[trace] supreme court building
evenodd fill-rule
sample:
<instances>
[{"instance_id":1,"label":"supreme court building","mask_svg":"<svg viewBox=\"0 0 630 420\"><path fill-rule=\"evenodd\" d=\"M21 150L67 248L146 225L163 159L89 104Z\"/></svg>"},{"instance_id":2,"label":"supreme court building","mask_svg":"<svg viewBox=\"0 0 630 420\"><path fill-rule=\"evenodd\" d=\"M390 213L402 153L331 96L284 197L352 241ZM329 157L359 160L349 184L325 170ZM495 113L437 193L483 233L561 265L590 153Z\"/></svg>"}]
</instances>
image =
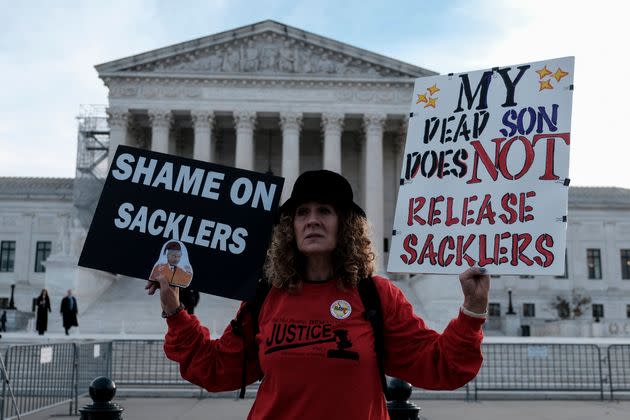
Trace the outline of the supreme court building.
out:
<instances>
[{"instance_id":1,"label":"supreme court building","mask_svg":"<svg viewBox=\"0 0 630 420\"><path fill-rule=\"evenodd\" d=\"M99 76L109 91L108 103L101 116L80 118L77 172L75 179L0 178L0 297L7 296L10 284L16 284L18 309L44 286L61 297L67 288L74 288L84 311L80 320L84 332L134 331L128 320L133 318L136 332L156 332L164 327L159 317L154 317L155 303L146 297L139 281L77 267L77 262L107 166L118 145L128 145L281 176L286 179L282 200L286 199L299 172L324 168L342 173L352 184L356 202L364 208L373 227L373 237L379 258L379 272L384 272L388 254L414 79L436 73L270 20L262 22L95 66ZM611 187L570 187L566 271L563 276L503 276L493 280L490 292L490 317L485 327L489 333L547 335L630 336L630 190ZM421 275L396 277L397 283L417 311L431 327L442 329L457 312L462 296L456 276ZM232 305L204 295L197 312L220 331L234 314ZM576 295L590 298L580 319L565 319L553 304L558 296L570 302ZM100 166L101 176L94 175Z\"/></svg>"},{"instance_id":2,"label":"supreme court building","mask_svg":"<svg viewBox=\"0 0 630 420\"><path fill-rule=\"evenodd\" d=\"M118 145L123 144L261 172L269 172L286 178L282 201L287 198L298 175L303 171L323 168L342 173L350 182L373 227L374 240L380 256L386 255L392 226L407 120L415 78L436 73L272 21L263 22L95 66L99 75L109 89L110 157Z\"/></svg>"}]
</instances>

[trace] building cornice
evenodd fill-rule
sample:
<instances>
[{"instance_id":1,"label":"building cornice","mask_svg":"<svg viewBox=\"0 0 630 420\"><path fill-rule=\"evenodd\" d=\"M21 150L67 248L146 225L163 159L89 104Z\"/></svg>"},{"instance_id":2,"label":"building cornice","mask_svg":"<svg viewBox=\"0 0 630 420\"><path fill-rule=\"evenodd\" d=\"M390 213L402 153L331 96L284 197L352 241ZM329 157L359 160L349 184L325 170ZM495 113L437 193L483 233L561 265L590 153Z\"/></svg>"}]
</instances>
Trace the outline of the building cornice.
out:
<instances>
[{"instance_id":1,"label":"building cornice","mask_svg":"<svg viewBox=\"0 0 630 420\"><path fill-rule=\"evenodd\" d=\"M314 47L337 52L377 67L384 67L414 77L428 76L437 74L435 72L363 49L271 20L267 20L208 36L176 44L117 60L100 64L94 67L102 78L105 73L117 72L134 67L157 61L194 54L221 44L240 42L246 39L266 34L270 34L288 39L294 42L304 43Z\"/></svg>"},{"instance_id":2,"label":"building cornice","mask_svg":"<svg viewBox=\"0 0 630 420\"><path fill-rule=\"evenodd\" d=\"M414 79L386 78L377 79L369 78L327 77L298 75L294 76L284 75L266 75L252 74L248 75L236 74L201 75L191 74L163 74L136 72L126 72L124 73L102 73L101 77L108 88L113 82L138 83L146 82L188 84L241 85L257 85L261 86L268 85L297 86L319 86L328 87L345 86L350 87L354 86L383 87L401 86L413 89Z\"/></svg>"}]
</instances>

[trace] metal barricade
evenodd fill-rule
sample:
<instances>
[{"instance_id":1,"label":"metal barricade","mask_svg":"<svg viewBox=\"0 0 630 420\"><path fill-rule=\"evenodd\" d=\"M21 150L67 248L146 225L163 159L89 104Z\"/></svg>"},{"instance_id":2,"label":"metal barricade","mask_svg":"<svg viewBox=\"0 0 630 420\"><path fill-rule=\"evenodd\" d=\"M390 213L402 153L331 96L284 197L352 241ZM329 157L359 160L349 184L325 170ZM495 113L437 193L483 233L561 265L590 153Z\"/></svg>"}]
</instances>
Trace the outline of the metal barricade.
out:
<instances>
[{"instance_id":1,"label":"metal barricade","mask_svg":"<svg viewBox=\"0 0 630 420\"><path fill-rule=\"evenodd\" d=\"M74 413L78 414L78 399L80 396L87 395L90 384L94 378L101 376L111 377L112 351L112 342L106 341L100 342L88 342L76 344L77 350L76 354L77 368L77 374L75 384L76 389L74 394L75 398L73 402L74 408Z\"/></svg>"},{"instance_id":2,"label":"metal barricade","mask_svg":"<svg viewBox=\"0 0 630 420\"><path fill-rule=\"evenodd\" d=\"M169 386L174 385L196 387L181 378L178 364L166 358L163 348L164 340L115 340L113 344L112 351L113 355L112 370L112 376L118 386L135 385L144 385Z\"/></svg>"},{"instance_id":3,"label":"metal barricade","mask_svg":"<svg viewBox=\"0 0 630 420\"><path fill-rule=\"evenodd\" d=\"M610 395L611 401L614 397L614 391L630 391L630 345L625 345L617 344L615 345L610 345L607 350L609 373Z\"/></svg>"},{"instance_id":4,"label":"metal barricade","mask_svg":"<svg viewBox=\"0 0 630 420\"><path fill-rule=\"evenodd\" d=\"M3 397L0 403L0 419L11 419L17 415L10 396L8 385L13 390L17 407L21 415L38 411L45 408L72 401L75 394L76 362L76 346L71 343L63 344L29 345L9 347L6 353L5 362L9 383L3 376Z\"/></svg>"},{"instance_id":5,"label":"metal barricade","mask_svg":"<svg viewBox=\"0 0 630 420\"><path fill-rule=\"evenodd\" d=\"M492 344L483 344L484 362L480 371L474 382L474 395L477 400L479 391L502 391L553 392L592 392L599 393L602 400L604 396L601 357L599 347L595 345L579 344L502 344L494 343Z\"/></svg>"},{"instance_id":6,"label":"metal barricade","mask_svg":"<svg viewBox=\"0 0 630 420\"><path fill-rule=\"evenodd\" d=\"M104 376L113 378L119 387L134 387L164 389L185 387L198 388L181 378L178 365L164 357L163 340L117 340L112 341L11 346L6 352L5 363L9 381L3 380L2 398L0 402L0 420L15 418L16 414L8 388L9 384L15 395L17 408L21 414L29 414L55 405L70 402L69 414L77 413L78 396L86 394L90 383L95 377ZM470 390L476 401L479 392L524 392L534 398L538 392L546 392L545 398L550 398L549 393L560 392L568 393L575 392L593 393L603 399L605 376L602 372L602 356L599 346L590 344L539 343L483 343L484 362L478 377L465 387L466 400ZM630 344L608 346L607 353L611 400L617 391L630 391Z\"/></svg>"}]
</instances>

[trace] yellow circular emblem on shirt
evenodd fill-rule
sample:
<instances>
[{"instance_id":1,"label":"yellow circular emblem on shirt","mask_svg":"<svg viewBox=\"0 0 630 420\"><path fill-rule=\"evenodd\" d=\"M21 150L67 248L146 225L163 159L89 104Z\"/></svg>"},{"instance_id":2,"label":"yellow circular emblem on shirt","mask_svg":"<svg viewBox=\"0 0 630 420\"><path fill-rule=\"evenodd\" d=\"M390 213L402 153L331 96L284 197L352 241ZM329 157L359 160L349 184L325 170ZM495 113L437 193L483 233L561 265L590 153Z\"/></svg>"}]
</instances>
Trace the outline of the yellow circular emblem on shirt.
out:
<instances>
[{"instance_id":1,"label":"yellow circular emblem on shirt","mask_svg":"<svg viewBox=\"0 0 630 420\"><path fill-rule=\"evenodd\" d=\"M352 309L350 305L347 301L343 300L337 300L330 305L330 311L331 315L337 319L345 319L349 317L352 311Z\"/></svg>"}]
</instances>

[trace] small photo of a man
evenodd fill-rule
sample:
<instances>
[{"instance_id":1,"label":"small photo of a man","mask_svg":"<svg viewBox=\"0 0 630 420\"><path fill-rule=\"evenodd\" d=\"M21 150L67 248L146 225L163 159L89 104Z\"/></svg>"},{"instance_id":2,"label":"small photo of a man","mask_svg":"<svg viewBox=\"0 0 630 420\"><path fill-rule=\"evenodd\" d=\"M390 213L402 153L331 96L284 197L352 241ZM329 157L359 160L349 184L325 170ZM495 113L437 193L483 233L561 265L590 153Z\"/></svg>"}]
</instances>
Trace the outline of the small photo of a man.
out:
<instances>
[{"instance_id":1,"label":"small photo of a man","mask_svg":"<svg viewBox=\"0 0 630 420\"><path fill-rule=\"evenodd\" d=\"M160 255L151 272L149 279L156 281L161 277L165 277L170 285L185 288L189 286L193 277L193 270L188 258L187 250L184 244L179 241L174 240L170 240L163 245Z\"/></svg>"}]
</instances>

